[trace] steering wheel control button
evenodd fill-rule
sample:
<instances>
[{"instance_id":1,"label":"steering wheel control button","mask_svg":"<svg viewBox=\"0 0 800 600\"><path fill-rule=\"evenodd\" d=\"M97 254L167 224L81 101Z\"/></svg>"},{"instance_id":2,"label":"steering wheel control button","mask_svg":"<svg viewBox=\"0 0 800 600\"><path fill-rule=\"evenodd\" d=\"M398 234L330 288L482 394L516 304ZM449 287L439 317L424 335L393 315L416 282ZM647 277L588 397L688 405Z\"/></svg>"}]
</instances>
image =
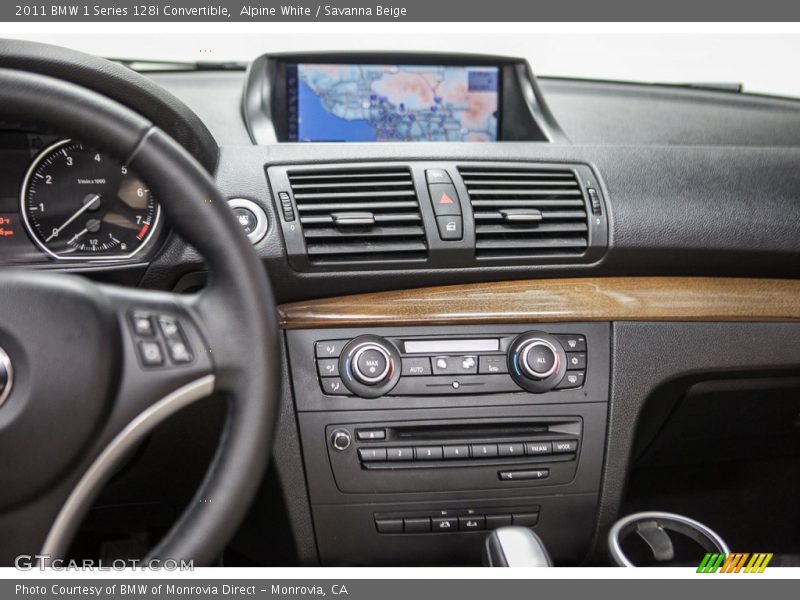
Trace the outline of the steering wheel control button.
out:
<instances>
[{"instance_id":1,"label":"steering wheel control button","mask_svg":"<svg viewBox=\"0 0 800 600\"><path fill-rule=\"evenodd\" d=\"M585 371L568 371L560 382L556 387L556 389L567 389L578 388L582 386L584 382L585 375Z\"/></svg>"},{"instance_id":2,"label":"steering wheel control button","mask_svg":"<svg viewBox=\"0 0 800 600\"><path fill-rule=\"evenodd\" d=\"M150 315L137 313L134 313L131 318L134 332L137 336L151 338L155 336L156 334L152 319Z\"/></svg>"},{"instance_id":3,"label":"steering wheel control button","mask_svg":"<svg viewBox=\"0 0 800 600\"><path fill-rule=\"evenodd\" d=\"M558 339L567 352L586 352L587 349L585 337L580 335L563 334L553 336Z\"/></svg>"},{"instance_id":4,"label":"steering wheel control button","mask_svg":"<svg viewBox=\"0 0 800 600\"><path fill-rule=\"evenodd\" d=\"M193 361L193 356L182 330L181 326L176 318L170 316L162 315L157 319L171 361L175 364L187 364Z\"/></svg>"},{"instance_id":5,"label":"steering wheel control button","mask_svg":"<svg viewBox=\"0 0 800 600\"><path fill-rule=\"evenodd\" d=\"M499 472L499 479L505 481L514 481L535 480L547 478L549 475L549 469L532 469L530 470L508 471L503 471Z\"/></svg>"},{"instance_id":6,"label":"steering wheel control button","mask_svg":"<svg viewBox=\"0 0 800 600\"><path fill-rule=\"evenodd\" d=\"M315 342L315 354L316 358L337 358L340 356L342 349L346 342L346 340L330 340L326 341Z\"/></svg>"},{"instance_id":7,"label":"steering wheel control button","mask_svg":"<svg viewBox=\"0 0 800 600\"><path fill-rule=\"evenodd\" d=\"M551 344L543 340L533 340L524 346L521 352L520 362L524 373L528 376L535 379L544 379L554 373L558 368L558 354Z\"/></svg>"},{"instance_id":8,"label":"steering wheel control button","mask_svg":"<svg viewBox=\"0 0 800 600\"><path fill-rule=\"evenodd\" d=\"M363 462L385 462L387 459L387 452L386 448L358 448L359 459Z\"/></svg>"},{"instance_id":9,"label":"steering wheel control button","mask_svg":"<svg viewBox=\"0 0 800 600\"><path fill-rule=\"evenodd\" d=\"M344 429L336 429L331 436L331 443L334 448L339 451L343 451L350 447L352 440L350 432Z\"/></svg>"},{"instance_id":10,"label":"steering wheel control button","mask_svg":"<svg viewBox=\"0 0 800 600\"><path fill-rule=\"evenodd\" d=\"M229 205L233 211L238 221L251 243L255 244L262 240L268 231L268 218L264 210L257 203L246 199L237 198L228 200Z\"/></svg>"},{"instance_id":11,"label":"steering wheel control button","mask_svg":"<svg viewBox=\"0 0 800 600\"><path fill-rule=\"evenodd\" d=\"M567 352L567 370L577 370L586 368L586 353L580 352Z\"/></svg>"},{"instance_id":12,"label":"steering wheel control button","mask_svg":"<svg viewBox=\"0 0 800 600\"><path fill-rule=\"evenodd\" d=\"M577 452L578 441L573 439L574 440L560 440L552 442L553 448L553 453L573 453Z\"/></svg>"},{"instance_id":13,"label":"steering wheel control button","mask_svg":"<svg viewBox=\"0 0 800 600\"><path fill-rule=\"evenodd\" d=\"M463 239L463 221L461 215L455 216L437 216L437 226L439 231L440 237L443 241L457 241Z\"/></svg>"},{"instance_id":14,"label":"steering wheel control button","mask_svg":"<svg viewBox=\"0 0 800 600\"><path fill-rule=\"evenodd\" d=\"M360 441L381 441L386 439L386 429L379 429L377 430L357 430L357 439Z\"/></svg>"},{"instance_id":15,"label":"steering wheel control button","mask_svg":"<svg viewBox=\"0 0 800 600\"><path fill-rule=\"evenodd\" d=\"M180 364L186 364L192 362L193 356L185 342L178 336L166 339L166 344L168 352L173 363Z\"/></svg>"},{"instance_id":16,"label":"steering wheel control button","mask_svg":"<svg viewBox=\"0 0 800 600\"><path fill-rule=\"evenodd\" d=\"M324 377L320 379L323 392L327 395L336 396L344 396L348 395L348 391L343 382L339 377Z\"/></svg>"},{"instance_id":17,"label":"steering wheel control button","mask_svg":"<svg viewBox=\"0 0 800 600\"><path fill-rule=\"evenodd\" d=\"M138 345L140 358L144 366L149 367L158 367L164 365L164 357L161 345L156 341L140 341Z\"/></svg>"},{"instance_id":18,"label":"steering wheel control button","mask_svg":"<svg viewBox=\"0 0 800 600\"><path fill-rule=\"evenodd\" d=\"M180 334L180 329L176 319L166 316L162 316L158 318L159 325L163 335L167 338L176 336Z\"/></svg>"},{"instance_id":19,"label":"steering wheel control button","mask_svg":"<svg viewBox=\"0 0 800 600\"><path fill-rule=\"evenodd\" d=\"M0 347L0 405L1 407L10 394L13 382L13 371L10 356Z\"/></svg>"},{"instance_id":20,"label":"steering wheel control button","mask_svg":"<svg viewBox=\"0 0 800 600\"><path fill-rule=\"evenodd\" d=\"M372 385L383 381L389 373L391 360L387 351L383 348L375 344L366 344L355 352L352 360L353 374L358 381L366 385Z\"/></svg>"}]
</instances>

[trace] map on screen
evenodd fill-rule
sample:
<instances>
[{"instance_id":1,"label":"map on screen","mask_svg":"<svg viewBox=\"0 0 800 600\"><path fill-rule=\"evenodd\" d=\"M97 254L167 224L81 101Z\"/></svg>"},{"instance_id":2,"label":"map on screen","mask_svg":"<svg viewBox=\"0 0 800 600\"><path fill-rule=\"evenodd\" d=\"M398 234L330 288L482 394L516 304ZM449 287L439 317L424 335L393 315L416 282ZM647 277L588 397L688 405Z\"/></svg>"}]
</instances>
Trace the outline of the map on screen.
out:
<instances>
[{"instance_id":1,"label":"map on screen","mask_svg":"<svg viewBox=\"0 0 800 600\"><path fill-rule=\"evenodd\" d=\"M298 64L287 68L289 128L289 140L302 142L437 141L493 141L497 139L498 119L499 67L382 65Z\"/></svg>"}]
</instances>

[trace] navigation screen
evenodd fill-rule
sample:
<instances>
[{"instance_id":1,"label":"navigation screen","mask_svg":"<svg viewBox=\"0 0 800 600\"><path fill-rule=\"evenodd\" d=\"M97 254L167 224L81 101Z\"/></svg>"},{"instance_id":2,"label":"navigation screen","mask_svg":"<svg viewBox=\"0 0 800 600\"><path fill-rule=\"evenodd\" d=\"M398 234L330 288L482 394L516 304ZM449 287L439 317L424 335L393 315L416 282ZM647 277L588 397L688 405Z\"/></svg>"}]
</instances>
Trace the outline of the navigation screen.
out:
<instances>
[{"instance_id":1,"label":"navigation screen","mask_svg":"<svg viewBox=\"0 0 800 600\"><path fill-rule=\"evenodd\" d=\"M288 118L288 137L290 141L309 142L437 141L496 141L498 127L499 67L314 64L287 64Z\"/></svg>"}]
</instances>

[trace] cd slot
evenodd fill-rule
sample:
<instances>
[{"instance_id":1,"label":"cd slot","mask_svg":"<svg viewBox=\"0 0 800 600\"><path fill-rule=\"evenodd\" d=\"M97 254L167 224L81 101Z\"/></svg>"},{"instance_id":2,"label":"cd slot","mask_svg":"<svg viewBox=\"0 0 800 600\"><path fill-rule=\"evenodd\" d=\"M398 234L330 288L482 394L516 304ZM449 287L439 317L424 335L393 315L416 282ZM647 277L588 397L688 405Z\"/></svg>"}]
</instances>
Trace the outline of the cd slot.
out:
<instances>
[{"instance_id":1,"label":"cd slot","mask_svg":"<svg viewBox=\"0 0 800 600\"><path fill-rule=\"evenodd\" d=\"M556 434L578 435L580 431L580 422L576 421L532 422L517 422L478 424L461 424L406 426L393 426L386 429L387 434L385 439L401 442L410 442L436 440L447 441L456 440L468 442L476 442L489 439L496 441L505 439L528 438L536 438L543 435Z\"/></svg>"}]
</instances>

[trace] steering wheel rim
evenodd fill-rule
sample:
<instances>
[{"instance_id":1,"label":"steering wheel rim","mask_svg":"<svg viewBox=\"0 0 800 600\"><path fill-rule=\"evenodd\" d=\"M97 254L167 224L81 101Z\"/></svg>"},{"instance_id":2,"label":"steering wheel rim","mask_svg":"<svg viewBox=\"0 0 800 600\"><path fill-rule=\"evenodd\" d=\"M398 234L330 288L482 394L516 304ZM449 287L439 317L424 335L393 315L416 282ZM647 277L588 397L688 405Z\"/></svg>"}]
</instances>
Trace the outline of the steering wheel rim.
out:
<instances>
[{"instance_id":1,"label":"steering wheel rim","mask_svg":"<svg viewBox=\"0 0 800 600\"><path fill-rule=\"evenodd\" d=\"M49 285L98 304L98 311L114 311L119 331L110 333L121 344L120 373L114 400L96 438L76 468L65 477L73 482L69 496L64 500L41 552L62 559L81 520L105 480L114 473L107 450L121 440L132 443L182 406L213 391L228 397L228 418L215 457L192 503L147 559L193 560L197 566L211 564L236 530L255 495L267 464L279 400L279 334L274 298L264 268L214 182L190 154L149 121L121 105L84 88L45 76L0 68L0 119L47 127L109 153L136 172L156 194L172 227L205 258L209 270L208 287L192 297L66 281L73 276L27 271L4 275L22 289L41 296ZM139 306L155 314L169 314L182 321L188 339L200 347L194 365L169 376L149 373L151 391L158 394L158 402L139 391L131 393L135 380L146 381L148 372L141 373L134 360L136 340L126 328L126 315ZM7 404L15 400L13 389ZM86 483L94 468L94 480ZM97 460L105 461L98 470Z\"/></svg>"}]
</instances>

